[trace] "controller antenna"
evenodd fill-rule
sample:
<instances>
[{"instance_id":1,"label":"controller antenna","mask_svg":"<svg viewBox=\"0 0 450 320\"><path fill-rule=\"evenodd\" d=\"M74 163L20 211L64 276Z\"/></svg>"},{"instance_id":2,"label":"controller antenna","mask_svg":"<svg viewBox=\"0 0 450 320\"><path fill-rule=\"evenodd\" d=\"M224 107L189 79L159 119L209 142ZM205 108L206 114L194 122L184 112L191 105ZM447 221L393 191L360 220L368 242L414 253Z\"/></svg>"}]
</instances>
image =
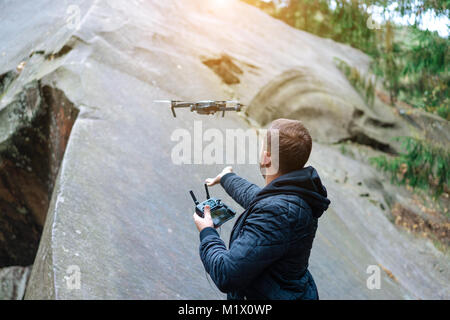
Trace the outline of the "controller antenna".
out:
<instances>
[{"instance_id":1,"label":"controller antenna","mask_svg":"<svg viewBox=\"0 0 450 320\"><path fill-rule=\"evenodd\" d=\"M207 184L204 184L206 193L206 199L210 199L210 197Z\"/></svg>"},{"instance_id":2,"label":"controller antenna","mask_svg":"<svg viewBox=\"0 0 450 320\"><path fill-rule=\"evenodd\" d=\"M200 204L199 203L194 194L192 190L189 191L192 198L195 204L196 205Z\"/></svg>"}]
</instances>

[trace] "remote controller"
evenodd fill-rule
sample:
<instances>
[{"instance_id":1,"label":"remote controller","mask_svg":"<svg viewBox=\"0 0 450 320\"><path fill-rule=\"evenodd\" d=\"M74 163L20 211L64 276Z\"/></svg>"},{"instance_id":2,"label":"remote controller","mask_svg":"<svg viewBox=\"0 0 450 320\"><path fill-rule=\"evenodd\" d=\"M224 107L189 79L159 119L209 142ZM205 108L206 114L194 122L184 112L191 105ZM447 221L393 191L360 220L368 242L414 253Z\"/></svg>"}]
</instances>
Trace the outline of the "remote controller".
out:
<instances>
[{"instance_id":1,"label":"remote controller","mask_svg":"<svg viewBox=\"0 0 450 320\"><path fill-rule=\"evenodd\" d=\"M236 213L219 199L215 198L210 198L210 197L207 185L205 184L205 188L207 200L203 201L204 202L199 203L191 189L190 194L195 204L195 208L197 215L203 218L204 216L204 207L209 204L210 208L211 216L215 228L219 227L226 222L234 217Z\"/></svg>"}]
</instances>

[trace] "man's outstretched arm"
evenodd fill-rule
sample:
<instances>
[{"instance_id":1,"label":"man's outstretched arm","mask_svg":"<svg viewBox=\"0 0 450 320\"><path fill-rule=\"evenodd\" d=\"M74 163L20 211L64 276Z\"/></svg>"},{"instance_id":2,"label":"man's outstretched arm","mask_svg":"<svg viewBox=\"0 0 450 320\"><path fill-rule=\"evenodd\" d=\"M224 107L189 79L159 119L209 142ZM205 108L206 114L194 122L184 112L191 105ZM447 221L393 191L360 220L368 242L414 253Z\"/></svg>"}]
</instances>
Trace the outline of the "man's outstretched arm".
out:
<instances>
[{"instance_id":1,"label":"man's outstretched arm","mask_svg":"<svg viewBox=\"0 0 450 320\"><path fill-rule=\"evenodd\" d=\"M261 190L261 188L245 179L238 176L231 171L233 171L231 167L226 167L219 175L212 179L207 179L206 183L210 186L220 183L227 193L238 203L245 209L246 209L256 196Z\"/></svg>"},{"instance_id":2,"label":"man's outstretched arm","mask_svg":"<svg viewBox=\"0 0 450 320\"><path fill-rule=\"evenodd\" d=\"M242 234L233 242L233 246L228 250L215 229L213 227L209 207L205 209L205 218L201 218L194 213L194 220L200 233L200 256L206 271L209 273L213 281L222 292L232 292L244 288L268 266L278 259L283 255L289 244L287 238L289 234L288 221L286 212L281 208L274 204L263 207L256 207L254 213L247 220L244 226ZM266 236L271 229L282 230L286 230L286 232L278 232L272 237ZM267 225L269 221L269 230Z\"/></svg>"}]
</instances>

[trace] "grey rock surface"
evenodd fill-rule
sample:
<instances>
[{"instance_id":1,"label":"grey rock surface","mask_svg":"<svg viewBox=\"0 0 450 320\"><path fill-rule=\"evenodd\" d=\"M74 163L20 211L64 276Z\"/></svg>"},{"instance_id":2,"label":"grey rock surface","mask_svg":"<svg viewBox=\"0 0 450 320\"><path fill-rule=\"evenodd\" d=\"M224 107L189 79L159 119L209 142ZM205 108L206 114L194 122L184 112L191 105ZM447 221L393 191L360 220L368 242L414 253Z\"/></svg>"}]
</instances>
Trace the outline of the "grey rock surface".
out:
<instances>
[{"instance_id":1,"label":"grey rock surface","mask_svg":"<svg viewBox=\"0 0 450 320\"><path fill-rule=\"evenodd\" d=\"M184 99L188 100L237 98L253 107L248 109L249 115L259 123L267 110L256 111L256 100L277 102L287 97L305 102L304 106L274 115L302 118L321 142L332 142L349 137L349 122L374 139L388 138L378 131L372 133L370 127L352 120L355 109L363 109L357 94L332 64L332 59L336 56L364 69L370 60L355 49L296 30L239 1L218 2L199 1L59 1L39 1L3 2L0 6L1 31L7 40L0 42L1 73L13 70L22 61L27 60L25 68L2 96L0 110L5 108L24 85L38 79L45 85L61 90L80 111L74 125L55 184L43 233L26 294L26 299L208 299L225 298L207 280L198 255L198 234L192 222L193 205L187 190L202 194L204 179L215 175L226 164L174 164L172 152L177 143L175 133L186 132L193 136L192 163L208 144L202 136L196 137L193 128L201 122L203 130L216 129L225 137L227 129L250 129L248 118L229 113L225 118L200 116L182 109L174 119L168 107L151 102L158 99ZM310 269L317 282L321 299L412 299L449 298L449 259L434 248L430 242L404 233L391 224L381 207L358 195L369 187L357 184L361 180L380 179L373 168L344 156L333 148L320 143L315 143L310 164L316 167L329 190L332 206L321 220L311 259ZM372 199L386 205L385 193L399 198L402 194L385 182L380 182L382 187L369 189ZM261 185L262 181L257 164L233 164L237 173ZM374 116L373 111L364 108L365 114L398 124L396 134L410 131L400 117L389 111ZM380 289L369 290L366 284L369 265L382 266ZM213 70L203 62L223 57L224 52L237 68L224 73L221 68L231 63L221 63ZM318 81L323 90L312 87L307 95L289 94L291 88ZM68 11L70 5L78 6L80 14L79 25L73 29ZM291 73L295 86L287 86L288 95L280 93L277 85ZM210 191L236 209L240 209L218 186ZM232 223L228 223L221 230L222 237L227 240ZM320 110L311 105L311 101L323 101ZM311 107L311 116L298 110ZM325 135L320 135L319 126L326 126ZM315 81L302 80L301 74ZM29 57L31 52L43 52Z\"/></svg>"}]
</instances>

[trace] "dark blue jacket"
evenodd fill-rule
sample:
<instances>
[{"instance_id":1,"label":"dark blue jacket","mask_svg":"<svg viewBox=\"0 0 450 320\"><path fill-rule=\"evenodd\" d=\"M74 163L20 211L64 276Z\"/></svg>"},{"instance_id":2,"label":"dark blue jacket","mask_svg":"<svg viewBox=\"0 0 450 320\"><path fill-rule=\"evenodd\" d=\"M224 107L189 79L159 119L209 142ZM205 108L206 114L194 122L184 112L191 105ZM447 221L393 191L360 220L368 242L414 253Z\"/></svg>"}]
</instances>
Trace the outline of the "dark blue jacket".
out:
<instances>
[{"instance_id":1,"label":"dark blue jacket","mask_svg":"<svg viewBox=\"0 0 450 320\"><path fill-rule=\"evenodd\" d=\"M313 279L308 270L308 261L319 218L331 203L327 198L327 192L314 168L307 167L302 169L280 176L262 189L233 173L227 174L221 178L221 184L229 195L245 209L236 222L232 230L228 250L215 229L210 227L203 229L200 235L200 256L204 266L214 282L221 291L228 294L228 299L318 299L318 292Z\"/></svg>"}]
</instances>

